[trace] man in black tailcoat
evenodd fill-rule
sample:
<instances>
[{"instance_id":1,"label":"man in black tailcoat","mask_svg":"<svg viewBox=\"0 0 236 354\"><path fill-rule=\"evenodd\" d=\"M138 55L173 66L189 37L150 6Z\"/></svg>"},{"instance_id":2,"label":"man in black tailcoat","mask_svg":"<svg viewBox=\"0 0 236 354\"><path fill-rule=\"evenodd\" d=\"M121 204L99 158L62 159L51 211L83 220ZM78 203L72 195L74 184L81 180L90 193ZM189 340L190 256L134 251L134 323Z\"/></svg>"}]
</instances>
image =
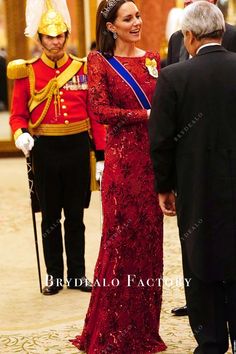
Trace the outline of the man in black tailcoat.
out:
<instances>
[{"instance_id":1,"label":"man in black tailcoat","mask_svg":"<svg viewBox=\"0 0 236 354\"><path fill-rule=\"evenodd\" d=\"M168 46L167 65L168 65L189 59L189 54L186 49L184 45L184 40L183 35L181 29L172 34L169 41ZM236 27L226 23L226 30L223 36L222 46L228 50L236 53ZM171 310L174 315L181 316L187 315L187 305L182 307L177 307ZM184 0L184 5L185 7L190 4L200 0ZM218 0L205 0L211 3L216 4Z\"/></svg>"},{"instance_id":2,"label":"man in black tailcoat","mask_svg":"<svg viewBox=\"0 0 236 354\"><path fill-rule=\"evenodd\" d=\"M193 58L164 68L160 73L153 102L149 128L151 144L151 152L155 170L156 190L159 195L160 206L165 215L173 216L177 212L178 224L182 251L184 278L191 278L190 286L185 288L189 319L193 333L198 343L195 354L222 354L227 352L229 331L232 345L236 347L236 184L236 78L236 54L228 51L220 45L225 26L222 13L216 6L205 1L199 1L187 7L184 11L182 26L186 48Z\"/></svg>"}]
</instances>

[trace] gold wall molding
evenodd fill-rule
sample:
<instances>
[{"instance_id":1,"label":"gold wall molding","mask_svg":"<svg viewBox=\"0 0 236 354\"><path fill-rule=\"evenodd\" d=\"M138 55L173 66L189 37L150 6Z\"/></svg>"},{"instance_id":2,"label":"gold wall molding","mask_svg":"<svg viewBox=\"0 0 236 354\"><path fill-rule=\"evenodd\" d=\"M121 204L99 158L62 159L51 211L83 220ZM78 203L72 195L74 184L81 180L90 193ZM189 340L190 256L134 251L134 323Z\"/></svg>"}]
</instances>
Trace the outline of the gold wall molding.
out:
<instances>
[{"instance_id":1,"label":"gold wall molding","mask_svg":"<svg viewBox=\"0 0 236 354\"><path fill-rule=\"evenodd\" d=\"M90 25L91 37L91 41L95 41L96 35L96 15L97 9L98 3L97 5L97 0L89 0L90 2Z\"/></svg>"},{"instance_id":2,"label":"gold wall molding","mask_svg":"<svg viewBox=\"0 0 236 354\"><path fill-rule=\"evenodd\" d=\"M82 0L71 0L70 12L74 10L77 18L76 25L73 25L73 35L76 36L77 40L78 54L79 57L84 57L86 54L85 34L85 28L84 9L84 1Z\"/></svg>"},{"instance_id":3,"label":"gold wall molding","mask_svg":"<svg viewBox=\"0 0 236 354\"><path fill-rule=\"evenodd\" d=\"M8 61L10 61L19 58L28 58L28 41L24 35L25 23L25 0L7 0L4 1L6 17L7 19L6 23L7 47L7 57ZM15 153L19 150L16 150L14 142L12 137L11 141L4 141L0 142L0 152L2 155L5 154ZM9 103L11 99L13 84L12 80L8 80L8 89Z\"/></svg>"}]
</instances>

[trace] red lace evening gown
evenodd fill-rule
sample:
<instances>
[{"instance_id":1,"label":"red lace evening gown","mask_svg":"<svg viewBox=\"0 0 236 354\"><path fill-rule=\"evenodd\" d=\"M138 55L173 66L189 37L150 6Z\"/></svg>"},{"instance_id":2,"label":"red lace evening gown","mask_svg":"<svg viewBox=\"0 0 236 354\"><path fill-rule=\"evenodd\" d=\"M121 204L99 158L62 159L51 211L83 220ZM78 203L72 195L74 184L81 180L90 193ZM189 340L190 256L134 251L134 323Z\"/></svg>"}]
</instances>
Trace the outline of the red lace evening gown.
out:
<instances>
[{"instance_id":1,"label":"red lace evening gown","mask_svg":"<svg viewBox=\"0 0 236 354\"><path fill-rule=\"evenodd\" d=\"M163 266L163 218L162 213L157 203L157 197L154 191L154 180L153 169L149 154L149 147L146 110L142 109L130 88L113 70L99 53L91 53L88 60L89 76L89 92L92 108L97 113L99 122L107 125L107 139L105 157L105 166L102 183L102 197L104 218L102 239L94 276L94 286L82 334L71 341L76 347L90 354L96 353L101 354L145 354L163 351L167 348L158 334L162 292L161 281ZM159 56L148 51L143 57L116 57L133 75L142 87L151 102L156 80L149 73L145 64L146 58L155 59L159 67Z\"/></svg>"}]
</instances>

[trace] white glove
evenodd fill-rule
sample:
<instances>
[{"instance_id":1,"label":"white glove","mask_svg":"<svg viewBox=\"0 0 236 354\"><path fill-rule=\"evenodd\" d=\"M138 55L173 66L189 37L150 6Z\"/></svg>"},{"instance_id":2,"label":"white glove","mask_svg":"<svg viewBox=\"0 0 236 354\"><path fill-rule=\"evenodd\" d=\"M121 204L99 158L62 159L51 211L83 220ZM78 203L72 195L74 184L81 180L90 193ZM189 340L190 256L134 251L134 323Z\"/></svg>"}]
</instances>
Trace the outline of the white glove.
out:
<instances>
[{"instance_id":1,"label":"white glove","mask_svg":"<svg viewBox=\"0 0 236 354\"><path fill-rule=\"evenodd\" d=\"M15 144L15 146L19 149L23 151L24 154L27 158L29 155L29 153L32 149L34 145L34 140L30 134L26 132L27 133L23 133L16 139Z\"/></svg>"},{"instance_id":2,"label":"white glove","mask_svg":"<svg viewBox=\"0 0 236 354\"><path fill-rule=\"evenodd\" d=\"M97 162L96 163L96 180L99 181L100 181L100 179L102 176L104 168L104 161L99 161Z\"/></svg>"}]
</instances>

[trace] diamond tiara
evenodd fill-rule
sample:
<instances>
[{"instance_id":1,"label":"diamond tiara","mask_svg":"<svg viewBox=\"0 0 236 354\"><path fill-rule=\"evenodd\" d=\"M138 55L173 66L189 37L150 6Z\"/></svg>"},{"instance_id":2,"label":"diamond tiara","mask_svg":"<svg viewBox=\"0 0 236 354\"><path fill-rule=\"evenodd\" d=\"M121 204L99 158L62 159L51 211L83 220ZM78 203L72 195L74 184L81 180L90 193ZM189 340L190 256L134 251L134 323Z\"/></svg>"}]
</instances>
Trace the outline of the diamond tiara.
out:
<instances>
[{"instance_id":1,"label":"diamond tiara","mask_svg":"<svg viewBox=\"0 0 236 354\"><path fill-rule=\"evenodd\" d=\"M111 10L115 7L120 0L107 0L107 4L103 11L101 12L103 16L103 17L107 19Z\"/></svg>"}]
</instances>

